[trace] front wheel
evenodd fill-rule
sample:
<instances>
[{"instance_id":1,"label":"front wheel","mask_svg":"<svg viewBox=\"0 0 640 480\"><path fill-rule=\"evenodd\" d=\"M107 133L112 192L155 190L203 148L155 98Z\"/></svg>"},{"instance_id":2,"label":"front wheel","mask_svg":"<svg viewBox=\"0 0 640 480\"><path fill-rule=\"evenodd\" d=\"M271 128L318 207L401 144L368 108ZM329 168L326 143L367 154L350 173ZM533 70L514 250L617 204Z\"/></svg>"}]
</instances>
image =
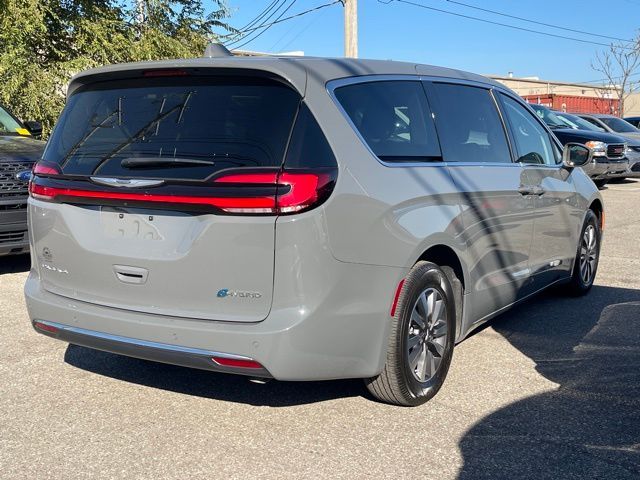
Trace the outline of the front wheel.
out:
<instances>
[{"instance_id":1,"label":"front wheel","mask_svg":"<svg viewBox=\"0 0 640 480\"><path fill-rule=\"evenodd\" d=\"M586 216L580 235L578 248L570 281L567 287L570 294L579 296L587 293L591 288L595 279L599 260L601 237L601 233L599 219L593 211L589 210Z\"/></svg>"},{"instance_id":2,"label":"front wheel","mask_svg":"<svg viewBox=\"0 0 640 480\"><path fill-rule=\"evenodd\" d=\"M421 261L414 266L405 280L395 311L384 370L377 376L366 380L367 387L374 396L383 402L405 406L415 406L426 402L436 394L442 385L447 374L453 353L456 317L455 299L450 281L445 273L436 264Z\"/></svg>"}]
</instances>

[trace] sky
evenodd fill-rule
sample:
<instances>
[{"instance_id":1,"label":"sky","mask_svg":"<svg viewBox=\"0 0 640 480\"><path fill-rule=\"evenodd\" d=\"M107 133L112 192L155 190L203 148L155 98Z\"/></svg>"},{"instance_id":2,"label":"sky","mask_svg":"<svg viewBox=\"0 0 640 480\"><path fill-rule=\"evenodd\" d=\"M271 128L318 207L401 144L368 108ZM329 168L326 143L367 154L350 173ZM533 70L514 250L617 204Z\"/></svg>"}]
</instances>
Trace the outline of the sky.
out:
<instances>
[{"instance_id":1,"label":"sky","mask_svg":"<svg viewBox=\"0 0 640 480\"><path fill-rule=\"evenodd\" d=\"M363 58L390 59L445 66L483 74L507 75L511 71L515 77L536 76L546 80L583 82L601 79L603 75L593 70L591 64L596 52L608 49L604 46L546 36L482 22L422 8L395 0L358 0L359 56ZM640 0L454 0L406 0L418 4L519 27L608 45L614 40L575 32L570 29L631 40L640 30ZM335 57L343 55L343 6L336 4L272 26L241 48L267 52L302 50L306 55ZM273 0L226 0L232 12L228 22L236 28L244 27L270 5ZM333 0L285 0L285 6L266 23L274 21L283 10L293 2L283 18L327 3ZM456 2L563 27L558 29L501 16L460 5ZM247 35L236 47L252 38Z\"/></svg>"}]
</instances>

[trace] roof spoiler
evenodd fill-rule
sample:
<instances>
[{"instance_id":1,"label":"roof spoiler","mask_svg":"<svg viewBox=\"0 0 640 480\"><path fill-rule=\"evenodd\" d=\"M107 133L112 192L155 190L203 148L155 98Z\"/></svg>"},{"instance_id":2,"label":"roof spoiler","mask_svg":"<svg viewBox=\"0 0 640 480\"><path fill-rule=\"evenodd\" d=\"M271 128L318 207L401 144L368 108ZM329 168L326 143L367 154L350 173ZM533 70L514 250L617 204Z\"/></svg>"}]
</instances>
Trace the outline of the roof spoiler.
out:
<instances>
[{"instance_id":1,"label":"roof spoiler","mask_svg":"<svg viewBox=\"0 0 640 480\"><path fill-rule=\"evenodd\" d=\"M203 55L204 58L217 58L230 57L234 55L224 46L220 43L209 43L206 48Z\"/></svg>"}]
</instances>

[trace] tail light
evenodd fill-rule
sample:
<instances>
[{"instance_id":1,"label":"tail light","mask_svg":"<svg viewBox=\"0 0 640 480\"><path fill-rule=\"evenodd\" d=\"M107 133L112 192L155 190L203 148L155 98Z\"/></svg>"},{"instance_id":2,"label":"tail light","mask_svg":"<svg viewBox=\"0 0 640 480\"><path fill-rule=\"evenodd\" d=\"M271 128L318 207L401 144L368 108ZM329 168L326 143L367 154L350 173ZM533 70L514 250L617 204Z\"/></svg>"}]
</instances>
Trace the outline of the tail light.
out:
<instances>
[{"instance_id":1,"label":"tail light","mask_svg":"<svg viewBox=\"0 0 640 480\"><path fill-rule=\"evenodd\" d=\"M288 171L250 172L246 173L238 172L227 174L214 179L210 184L190 189L194 194L176 194L167 190L168 186L163 189L149 189L134 191L95 190L73 186L58 186L57 182L45 184L35 181L30 184L29 191L33 198L46 201L89 203L100 204L101 200L128 202L161 203L167 205L185 205L211 207L231 214L250 214L276 215L296 213L312 207L326 199L331 192L335 179L335 170L329 172L300 172ZM33 174L48 177L61 174L57 165L39 163L34 167ZM202 195L206 186L226 186L233 187L232 194L216 195L211 189L212 195Z\"/></svg>"},{"instance_id":2,"label":"tail light","mask_svg":"<svg viewBox=\"0 0 640 480\"><path fill-rule=\"evenodd\" d=\"M40 161L36 163L33 167L32 172L35 175L59 175L62 173L60 167L56 164L45 162Z\"/></svg>"},{"instance_id":3,"label":"tail light","mask_svg":"<svg viewBox=\"0 0 640 480\"><path fill-rule=\"evenodd\" d=\"M261 208L257 204L254 209L250 204L256 199L249 198L236 200L242 200L247 204L241 205L228 205L220 208L231 213L267 213L280 214L293 213L303 210L312 206L321 199L323 189L329 185L334 180L330 174L306 173L278 172L265 174L233 174L224 176L215 180L216 183L257 184L274 184L277 188L272 207Z\"/></svg>"}]
</instances>

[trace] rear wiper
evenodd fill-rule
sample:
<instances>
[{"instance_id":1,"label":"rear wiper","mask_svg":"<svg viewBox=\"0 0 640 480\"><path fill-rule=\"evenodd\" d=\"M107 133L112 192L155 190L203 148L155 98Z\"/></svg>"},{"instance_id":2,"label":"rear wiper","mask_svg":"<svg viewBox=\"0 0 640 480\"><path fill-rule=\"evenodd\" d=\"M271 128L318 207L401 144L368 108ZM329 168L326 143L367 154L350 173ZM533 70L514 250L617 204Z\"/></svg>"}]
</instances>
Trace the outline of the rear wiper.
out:
<instances>
[{"instance_id":1,"label":"rear wiper","mask_svg":"<svg viewBox=\"0 0 640 480\"><path fill-rule=\"evenodd\" d=\"M121 167L132 169L139 168L159 168L170 167L207 166L215 165L216 161L186 158L164 157L140 157L136 158L126 158L121 161Z\"/></svg>"}]
</instances>

